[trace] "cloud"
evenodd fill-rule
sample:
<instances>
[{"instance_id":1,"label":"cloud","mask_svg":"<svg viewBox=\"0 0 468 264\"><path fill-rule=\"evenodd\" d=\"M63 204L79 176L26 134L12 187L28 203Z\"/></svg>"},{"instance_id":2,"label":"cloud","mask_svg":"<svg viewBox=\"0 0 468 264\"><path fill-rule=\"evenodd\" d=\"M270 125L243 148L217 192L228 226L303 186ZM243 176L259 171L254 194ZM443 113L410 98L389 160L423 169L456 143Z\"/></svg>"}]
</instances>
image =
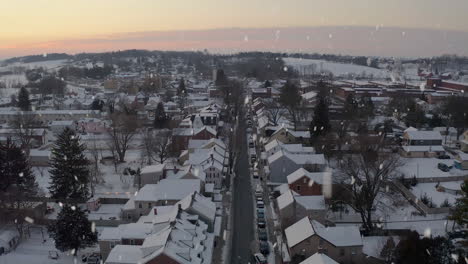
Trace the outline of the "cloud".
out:
<instances>
[{"instance_id":1,"label":"cloud","mask_svg":"<svg viewBox=\"0 0 468 264\"><path fill-rule=\"evenodd\" d=\"M307 52L378 56L418 57L448 54L468 55L468 32L463 32L427 29L416 29L368 27L291 27L289 28L238 28L180 31L158 31L134 32L95 37L83 39L69 39L36 43L23 43L0 45L0 57L5 57L56 52L78 53L83 52L97 52L130 49L169 50L200 50L207 49L214 52L262 51Z\"/></svg>"}]
</instances>

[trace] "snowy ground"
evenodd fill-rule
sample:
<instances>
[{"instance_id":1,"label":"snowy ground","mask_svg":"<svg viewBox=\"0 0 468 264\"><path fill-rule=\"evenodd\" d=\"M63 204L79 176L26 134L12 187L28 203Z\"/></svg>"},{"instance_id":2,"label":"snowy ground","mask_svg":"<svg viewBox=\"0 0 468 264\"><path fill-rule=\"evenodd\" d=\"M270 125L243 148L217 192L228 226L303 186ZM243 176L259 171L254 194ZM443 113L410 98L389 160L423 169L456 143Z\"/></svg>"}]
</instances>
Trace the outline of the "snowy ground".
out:
<instances>
[{"instance_id":1,"label":"snowy ground","mask_svg":"<svg viewBox=\"0 0 468 264\"><path fill-rule=\"evenodd\" d=\"M98 252L98 247L85 249L78 252L78 256L75 263L73 256L72 256L67 252L60 252L55 248L53 239L49 237L45 228L42 229L43 233L41 233L40 228L31 229L31 237L27 238L19 244L15 250L5 255L0 256L0 264L10 264L14 263L19 264L68 264L81 263L81 256L86 253ZM49 251L56 251L59 255L59 260L53 260L48 258Z\"/></svg>"},{"instance_id":2,"label":"snowy ground","mask_svg":"<svg viewBox=\"0 0 468 264\"><path fill-rule=\"evenodd\" d=\"M406 178L412 178L414 175L417 178L445 177L452 176L459 176L466 175L468 172L453 168L448 172L444 172L438 169L437 166L438 163L443 163L449 166L453 166L453 159L447 160L443 160L435 158L401 158L404 165L398 169L402 173L404 173Z\"/></svg>"},{"instance_id":3,"label":"snowy ground","mask_svg":"<svg viewBox=\"0 0 468 264\"><path fill-rule=\"evenodd\" d=\"M411 191L415 196L419 198L423 196L425 194L430 198L435 205L435 206L440 207L443 202L447 199L450 204L452 205L455 203L456 199L460 197L446 192L441 192L437 191L435 187L437 183L418 183L416 186L412 187ZM459 185L463 182L460 181L456 182L448 182L444 184L448 184L447 187L450 186L455 185Z\"/></svg>"},{"instance_id":4,"label":"snowy ground","mask_svg":"<svg viewBox=\"0 0 468 264\"><path fill-rule=\"evenodd\" d=\"M364 66L349 64L331 62L323 60L319 60L296 58L283 58L286 65L299 69L302 67L306 67L311 65L315 65L315 71L318 72L324 71L328 71L332 72L336 76L346 76L349 74L357 75L361 75L363 72L367 75L372 74L377 78L384 78L389 77L389 73L385 70L378 69Z\"/></svg>"}]
</instances>

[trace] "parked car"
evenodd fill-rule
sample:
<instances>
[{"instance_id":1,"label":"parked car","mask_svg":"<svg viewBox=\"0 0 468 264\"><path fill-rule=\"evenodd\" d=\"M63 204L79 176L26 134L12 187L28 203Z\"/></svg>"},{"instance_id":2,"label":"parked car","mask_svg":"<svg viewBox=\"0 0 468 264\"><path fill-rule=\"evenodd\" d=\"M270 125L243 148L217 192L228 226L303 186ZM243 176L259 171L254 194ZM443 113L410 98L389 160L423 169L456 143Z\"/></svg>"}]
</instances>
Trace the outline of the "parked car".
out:
<instances>
[{"instance_id":1,"label":"parked car","mask_svg":"<svg viewBox=\"0 0 468 264\"><path fill-rule=\"evenodd\" d=\"M263 193L259 191L256 191L255 194L256 197L262 197L263 195Z\"/></svg>"},{"instance_id":2,"label":"parked car","mask_svg":"<svg viewBox=\"0 0 468 264\"><path fill-rule=\"evenodd\" d=\"M264 202L262 201L257 201L256 206L257 204L257 208L264 208Z\"/></svg>"},{"instance_id":3,"label":"parked car","mask_svg":"<svg viewBox=\"0 0 468 264\"><path fill-rule=\"evenodd\" d=\"M452 158L448 155L444 154L445 155L440 155L436 158L441 159L450 159Z\"/></svg>"},{"instance_id":4,"label":"parked car","mask_svg":"<svg viewBox=\"0 0 468 264\"><path fill-rule=\"evenodd\" d=\"M256 197L256 201L258 202L259 201L263 201L263 197L259 196L261 197Z\"/></svg>"},{"instance_id":5,"label":"parked car","mask_svg":"<svg viewBox=\"0 0 468 264\"><path fill-rule=\"evenodd\" d=\"M266 258L261 253L258 253L254 254L254 256L255 264L267 264Z\"/></svg>"},{"instance_id":6,"label":"parked car","mask_svg":"<svg viewBox=\"0 0 468 264\"><path fill-rule=\"evenodd\" d=\"M266 230L262 228L259 228L258 230L258 234L259 240L263 241L267 241L268 240L268 236Z\"/></svg>"},{"instance_id":7,"label":"parked car","mask_svg":"<svg viewBox=\"0 0 468 264\"><path fill-rule=\"evenodd\" d=\"M438 166L438 169L444 172L449 172L452 167L447 165L443 163L438 163L437 168Z\"/></svg>"},{"instance_id":8,"label":"parked car","mask_svg":"<svg viewBox=\"0 0 468 264\"><path fill-rule=\"evenodd\" d=\"M264 211L257 211L257 217L260 218L264 219L265 215Z\"/></svg>"},{"instance_id":9,"label":"parked car","mask_svg":"<svg viewBox=\"0 0 468 264\"><path fill-rule=\"evenodd\" d=\"M257 218L257 227L260 228L266 228L266 223L262 220L258 220Z\"/></svg>"},{"instance_id":10,"label":"parked car","mask_svg":"<svg viewBox=\"0 0 468 264\"><path fill-rule=\"evenodd\" d=\"M257 213L261 213L259 212L264 213L265 213L265 209L263 208L258 208L256 209Z\"/></svg>"},{"instance_id":11,"label":"parked car","mask_svg":"<svg viewBox=\"0 0 468 264\"><path fill-rule=\"evenodd\" d=\"M260 251L262 254L266 256L267 255L270 253L269 245L268 243L264 241L260 241L260 243L259 248L260 246Z\"/></svg>"},{"instance_id":12,"label":"parked car","mask_svg":"<svg viewBox=\"0 0 468 264\"><path fill-rule=\"evenodd\" d=\"M59 257L58 252L56 251L49 251L48 254L48 258L51 259L57 260Z\"/></svg>"},{"instance_id":13,"label":"parked car","mask_svg":"<svg viewBox=\"0 0 468 264\"><path fill-rule=\"evenodd\" d=\"M253 174L253 178L255 179L259 178L259 176L258 171L254 171Z\"/></svg>"}]
</instances>

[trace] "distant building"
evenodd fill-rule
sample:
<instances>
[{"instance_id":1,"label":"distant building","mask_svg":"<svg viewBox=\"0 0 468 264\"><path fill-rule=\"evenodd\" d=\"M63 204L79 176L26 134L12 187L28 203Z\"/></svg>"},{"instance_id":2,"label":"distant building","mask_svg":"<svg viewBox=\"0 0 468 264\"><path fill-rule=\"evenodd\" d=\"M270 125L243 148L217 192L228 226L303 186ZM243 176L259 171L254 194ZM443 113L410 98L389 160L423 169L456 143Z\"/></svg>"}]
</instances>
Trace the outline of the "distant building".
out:
<instances>
[{"instance_id":1,"label":"distant building","mask_svg":"<svg viewBox=\"0 0 468 264\"><path fill-rule=\"evenodd\" d=\"M444 154L446 152L442 146L442 137L440 133L436 131L412 131L406 131L403 135L403 139L402 146L400 152L402 156L412 158L436 157L436 156Z\"/></svg>"}]
</instances>

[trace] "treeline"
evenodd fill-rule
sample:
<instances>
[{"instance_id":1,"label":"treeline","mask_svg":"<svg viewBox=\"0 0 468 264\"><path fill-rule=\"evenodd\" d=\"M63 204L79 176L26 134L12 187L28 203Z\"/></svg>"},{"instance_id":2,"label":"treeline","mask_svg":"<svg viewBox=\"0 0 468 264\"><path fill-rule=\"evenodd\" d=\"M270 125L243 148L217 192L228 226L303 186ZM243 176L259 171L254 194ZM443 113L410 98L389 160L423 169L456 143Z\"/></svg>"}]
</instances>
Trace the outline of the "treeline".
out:
<instances>
[{"instance_id":1,"label":"treeline","mask_svg":"<svg viewBox=\"0 0 468 264\"><path fill-rule=\"evenodd\" d=\"M113 72L113 67L110 65L105 64L103 67L95 66L91 68L82 68L70 66L65 67L61 68L58 72L58 76L65 79L76 78L85 78L98 79L102 79L109 75Z\"/></svg>"}]
</instances>

